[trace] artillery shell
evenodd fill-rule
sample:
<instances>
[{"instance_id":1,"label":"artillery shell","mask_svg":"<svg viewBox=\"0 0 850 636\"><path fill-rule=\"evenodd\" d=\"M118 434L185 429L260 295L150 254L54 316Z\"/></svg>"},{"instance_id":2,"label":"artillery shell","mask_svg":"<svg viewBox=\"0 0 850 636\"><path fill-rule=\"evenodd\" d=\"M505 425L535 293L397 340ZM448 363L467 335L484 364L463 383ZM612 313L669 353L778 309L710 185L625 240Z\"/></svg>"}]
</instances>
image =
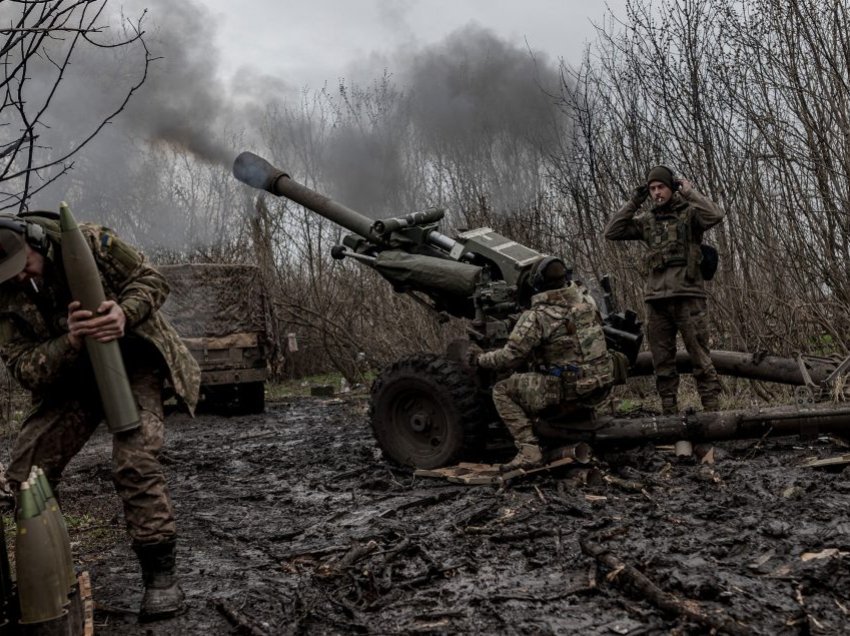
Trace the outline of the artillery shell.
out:
<instances>
[{"instance_id":1,"label":"artillery shell","mask_svg":"<svg viewBox=\"0 0 850 636\"><path fill-rule=\"evenodd\" d=\"M69 535L66 522L50 485L43 470L39 468L37 472L37 483L45 498L45 513L50 515L55 526L59 544L60 557L62 561L69 589L77 586L77 578L74 569Z\"/></svg>"},{"instance_id":2,"label":"artillery shell","mask_svg":"<svg viewBox=\"0 0 850 636\"><path fill-rule=\"evenodd\" d=\"M110 432L117 433L138 428L140 421L135 401L131 391L119 345L116 340L104 343L86 337L85 345L92 364L106 419ZM60 224L62 240L62 258L72 298L79 301L83 309L94 312L106 298L93 254L67 204L63 202L60 207Z\"/></svg>"},{"instance_id":3,"label":"artillery shell","mask_svg":"<svg viewBox=\"0 0 850 636\"><path fill-rule=\"evenodd\" d=\"M66 590L46 518L40 513L36 499L28 482L23 482L20 489L16 539L15 543L18 596L20 604L21 624L39 623L61 619L65 614L63 607L67 601Z\"/></svg>"}]
</instances>

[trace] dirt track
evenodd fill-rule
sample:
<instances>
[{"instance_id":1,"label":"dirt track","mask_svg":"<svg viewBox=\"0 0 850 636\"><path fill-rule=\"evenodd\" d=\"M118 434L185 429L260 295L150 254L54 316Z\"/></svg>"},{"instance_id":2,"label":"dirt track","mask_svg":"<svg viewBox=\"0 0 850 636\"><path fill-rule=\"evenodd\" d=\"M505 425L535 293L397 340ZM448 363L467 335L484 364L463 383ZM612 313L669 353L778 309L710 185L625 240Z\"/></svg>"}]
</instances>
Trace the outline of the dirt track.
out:
<instances>
[{"instance_id":1,"label":"dirt track","mask_svg":"<svg viewBox=\"0 0 850 636\"><path fill-rule=\"evenodd\" d=\"M650 446L598 459L600 468L623 481L584 485L557 473L500 489L490 486L465 487L418 477L392 469L380 459L368 429L363 398L343 400L300 399L272 404L264 416L170 416L167 449L164 455L181 526L181 571L191 610L179 619L142 627L134 622L141 591L137 567L121 528L120 508L109 479L109 437L102 429L67 470L63 494L68 515L91 513L108 527L75 531L77 558L91 573L96 598L96 634L483 633L623 634L708 633L711 621L729 631L760 634L842 634L850 631L850 470L828 472L793 467L801 458L847 451L826 439L807 444L789 438L718 445L715 466L682 463ZM630 584L641 573L667 594L659 603L692 600L688 607L705 618L685 618L674 609L663 610ZM608 551L596 558L586 554L596 548ZM98 543L91 540L95 530L105 537Z\"/></svg>"}]
</instances>

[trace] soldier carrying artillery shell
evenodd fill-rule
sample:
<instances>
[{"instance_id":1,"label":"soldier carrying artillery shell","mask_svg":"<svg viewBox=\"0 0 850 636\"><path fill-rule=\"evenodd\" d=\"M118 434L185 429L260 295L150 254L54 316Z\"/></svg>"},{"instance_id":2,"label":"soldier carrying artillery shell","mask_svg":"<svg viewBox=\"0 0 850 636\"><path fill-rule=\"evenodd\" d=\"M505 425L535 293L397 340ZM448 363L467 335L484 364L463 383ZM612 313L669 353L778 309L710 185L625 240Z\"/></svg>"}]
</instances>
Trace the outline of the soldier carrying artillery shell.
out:
<instances>
[{"instance_id":1,"label":"soldier carrying artillery shell","mask_svg":"<svg viewBox=\"0 0 850 636\"><path fill-rule=\"evenodd\" d=\"M70 459L80 450L106 415L113 437L113 483L123 503L126 525L142 569L145 591L139 616L141 622L173 616L183 610L183 596L175 572L176 531L174 513L162 466L157 458L164 439L163 387L166 377L191 412L197 404L200 374L197 365L177 334L158 312L169 291L164 278L146 263L142 255L104 226L61 222L52 212L0 217L0 354L11 375L32 394L35 408L23 423L13 449L7 475L13 489L26 479L32 465L42 466L54 489ZM110 420L110 406L99 383L100 359L94 354L99 343L116 343L129 383L129 409L134 420L117 433ZM95 260L90 272L95 284L100 280L106 300L90 309L83 308L69 281L68 257L73 245L83 245L86 258ZM67 227L76 233L72 242ZM109 368L106 377L118 373Z\"/></svg>"}]
</instances>

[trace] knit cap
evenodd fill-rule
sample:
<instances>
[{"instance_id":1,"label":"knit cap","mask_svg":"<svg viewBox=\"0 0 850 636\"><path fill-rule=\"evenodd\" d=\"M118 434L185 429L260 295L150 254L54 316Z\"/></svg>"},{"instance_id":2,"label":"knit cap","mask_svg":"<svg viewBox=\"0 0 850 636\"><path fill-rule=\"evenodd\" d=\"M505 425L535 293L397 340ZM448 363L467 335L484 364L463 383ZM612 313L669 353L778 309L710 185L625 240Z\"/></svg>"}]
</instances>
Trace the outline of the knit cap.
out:
<instances>
[{"instance_id":1,"label":"knit cap","mask_svg":"<svg viewBox=\"0 0 850 636\"><path fill-rule=\"evenodd\" d=\"M659 165L654 167L648 172L646 180L647 185L654 181L658 181L662 183L672 190L674 190L673 175L672 171L667 166Z\"/></svg>"}]
</instances>

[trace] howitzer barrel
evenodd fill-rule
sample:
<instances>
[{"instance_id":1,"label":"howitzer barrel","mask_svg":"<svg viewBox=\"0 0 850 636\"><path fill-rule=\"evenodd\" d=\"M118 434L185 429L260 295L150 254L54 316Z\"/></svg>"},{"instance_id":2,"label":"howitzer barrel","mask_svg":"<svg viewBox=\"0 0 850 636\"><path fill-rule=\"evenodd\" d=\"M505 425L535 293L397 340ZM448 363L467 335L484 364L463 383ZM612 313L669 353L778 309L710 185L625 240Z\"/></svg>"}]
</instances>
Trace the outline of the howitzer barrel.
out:
<instances>
[{"instance_id":1,"label":"howitzer barrel","mask_svg":"<svg viewBox=\"0 0 850 636\"><path fill-rule=\"evenodd\" d=\"M276 168L260 157L250 152L242 152L234 161L233 174L240 181L255 188L267 191L277 196L283 196L301 205L343 227L365 238L375 240L372 230L374 220L331 199L295 181L285 172Z\"/></svg>"},{"instance_id":2,"label":"howitzer barrel","mask_svg":"<svg viewBox=\"0 0 850 636\"><path fill-rule=\"evenodd\" d=\"M797 362L788 358L719 350L711 352L711 357L718 374L802 386L805 382ZM829 376L835 365L825 361L807 360L809 374L814 384L819 384ZM648 352L642 352L630 371L631 376L649 375L653 373L652 355ZM692 363L686 351L678 351L676 358L677 371L689 374L692 370Z\"/></svg>"}]
</instances>

